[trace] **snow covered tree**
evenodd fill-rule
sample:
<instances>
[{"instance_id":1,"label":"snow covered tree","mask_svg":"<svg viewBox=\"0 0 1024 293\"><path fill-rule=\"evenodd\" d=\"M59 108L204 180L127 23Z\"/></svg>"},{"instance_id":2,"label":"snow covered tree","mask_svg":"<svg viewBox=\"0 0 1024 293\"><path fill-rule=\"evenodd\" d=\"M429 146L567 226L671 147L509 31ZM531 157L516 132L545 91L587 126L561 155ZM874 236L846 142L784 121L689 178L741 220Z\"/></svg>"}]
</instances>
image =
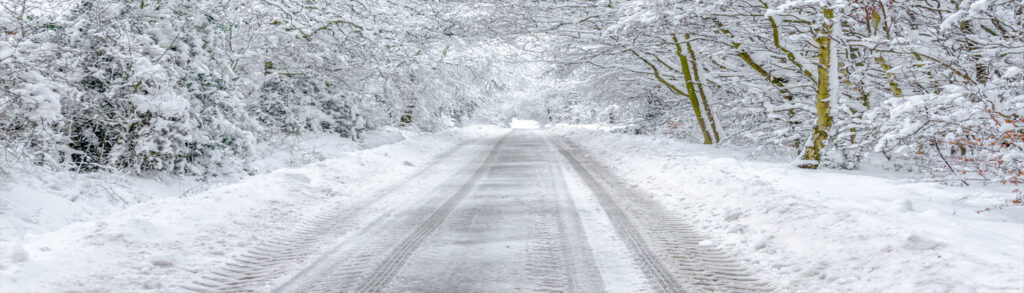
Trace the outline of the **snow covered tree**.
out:
<instances>
[{"instance_id":1,"label":"snow covered tree","mask_svg":"<svg viewBox=\"0 0 1024 293\"><path fill-rule=\"evenodd\" d=\"M447 53L449 46L463 42L444 31L450 25L449 6L425 3L421 7L371 1L343 2L278 0L257 2L92 0L57 2L13 1L3 1L3 38L0 42L0 103L5 107L0 116L5 154L58 168L69 168L83 171L115 169L138 173L158 172L210 175L243 170L251 158L251 146L259 140L284 135L331 132L358 140L359 133L370 128L402 124L400 116L408 114L412 126L427 129L440 129L465 122L498 90L492 59L473 60L462 56L458 63L440 56L464 54L473 48L459 45L460 53Z\"/></svg>"},{"instance_id":2,"label":"snow covered tree","mask_svg":"<svg viewBox=\"0 0 1024 293\"><path fill-rule=\"evenodd\" d=\"M554 121L618 123L635 133L665 133L698 143L754 146L792 155L795 165L806 168L856 168L867 158L879 154L891 168L928 173L950 181L966 183L972 181L1020 183L1022 165L1022 71L1024 67L1024 9L1018 1L907 2L882 0L596 1L476 1L472 2L273 0L255 2L78 0L58 1L2 0L0 55L0 126L5 156L55 167L86 171L106 169L212 175L244 168L254 143L274 137L328 132L355 139L365 130L388 125L433 130L460 125L482 114L493 121L511 115L500 111L515 110Z\"/></svg>"}]
</instances>

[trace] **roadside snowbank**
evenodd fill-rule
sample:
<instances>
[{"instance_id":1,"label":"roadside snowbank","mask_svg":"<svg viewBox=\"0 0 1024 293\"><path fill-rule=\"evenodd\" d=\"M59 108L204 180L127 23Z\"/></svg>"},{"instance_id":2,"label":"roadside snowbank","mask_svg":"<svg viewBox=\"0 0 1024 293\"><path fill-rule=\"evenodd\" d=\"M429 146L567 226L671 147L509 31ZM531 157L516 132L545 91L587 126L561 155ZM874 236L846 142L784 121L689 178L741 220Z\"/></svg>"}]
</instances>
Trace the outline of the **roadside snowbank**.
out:
<instances>
[{"instance_id":1,"label":"roadside snowbank","mask_svg":"<svg viewBox=\"0 0 1024 293\"><path fill-rule=\"evenodd\" d=\"M192 176L160 176L142 177L103 171L87 173L78 173L71 171L52 172L49 168L35 166L29 163L4 161L10 174L0 177L0 248L7 248L14 243L22 242L26 235L46 233L76 222L96 220L135 205L155 199L190 196L217 187L235 183L252 175L262 174L282 168L301 166L339 156L345 153L400 142L407 136L417 136L414 132L390 128L383 128L364 133L361 141L357 142L334 134L310 134L299 136L282 136L256 145L254 151L255 155L248 170L207 178Z\"/></svg>"},{"instance_id":2,"label":"roadside snowbank","mask_svg":"<svg viewBox=\"0 0 1024 293\"><path fill-rule=\"evenodd\" d=\"M749 160L745 152L686 143L664 138L608 133L582 127L556 126L551 130L572 140L633 184L643 187L659 201L690 219L693 225L759 273L763 279L772 281L781 292L1024 292L1024 209L1013 208L980 213L974 211L1005 202L1006 196L979 188L957 188L931 183L914 183L882 173L798 169L787 164Z\"/></svg>"},{"instance_id":3,"label":"roadside snowbank","mask_svg":"<svg viewBox=\"0 0 1024 293\"><path fill-rule=\"evenodd\" d=\"M352 197L365 196L393 184L424 166L435 156L468 139L501 134L509 130L488 126L476 126L435 134L402 133L403 140L394 138L394 132L389 130L389 143L370 150L330 153L331 158L301 167L282 169L247 178L238 183L224 186L190 196L161 198L132 206L99 220L71 224L52 232L25 236L24 243L10 243L0 264L0 283L4 292L102 291L184 291L180 286L195 278L197 274L223 263L235 252L243 250L262 236L269 235L292 228L292 224L331 203L345 201Z\"/></svg>"}]
</instances>

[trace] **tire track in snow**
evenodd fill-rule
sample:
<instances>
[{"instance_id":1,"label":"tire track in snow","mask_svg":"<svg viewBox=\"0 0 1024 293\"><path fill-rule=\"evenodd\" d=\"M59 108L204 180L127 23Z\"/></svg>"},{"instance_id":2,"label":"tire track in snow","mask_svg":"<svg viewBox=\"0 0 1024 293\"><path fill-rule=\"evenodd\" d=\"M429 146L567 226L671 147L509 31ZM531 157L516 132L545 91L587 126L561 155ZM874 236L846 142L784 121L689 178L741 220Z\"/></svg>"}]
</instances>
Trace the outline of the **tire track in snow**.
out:
<instances>
[{"instance_id":1,"label":"tire track in snow","mask_svg":"<svg viewBox=\"0 0 1024 293\"><path fill-rule=\"evenodd\" d=\"M356 292L358 286L367 281L373 270L385 261L385 257L396 248L399 243L410 235L442 204L434 204L446 199L465 183L466 178L471 176L486 160L495 145L493 140L488 139L481 145L487 148L473 151L473 159L459 165L458 170L445 179L435 182L436 187L427 190L419 189L410 194L395 195L391 203L381 203L385 208L374 220L360 227L357 231L345 236L329 249L319 253L316 260L272 287L271 292Z\"/></svg>"},{"instance_id":2,"label":"tire track in snow","mask_svg":"<svg viewBox=\"0 0 1024 293\"><path fill-rule=\"evenodd\" d=\"M381 291L392 292L505 292L516 291L537 292L602 292L603 283L593 261L589 261L591 270L580 268L587 266L581 256L593 257L582 229L573 230L562 218L573 218L575 210L564 210L572 206L567 191L557 191L555 185L565 185L564 178L552 172L551 148L546 145L542 137L530 132L516 131L503 145L496 158L476 185L435 232L422 243L398 271L391 282L381 287ZM472 177L468 171L464 178ZM352 292L357 290L338 290Z\"/></svg>"},{"instance_id":3,"label":"tire track in snow","mask_svg":"<svg viewBox=\"0 0 1024 293\"><path fill-rule=\"evenodd\" d=\"M545 163L541 173L547 176L538 179L546 182L551 193L543 203L539 225L542 232L536 237L545 244L537 247L551 247L545 251L538 251L539 261L530 263L541 263L541 267L552 268L551 264L558 264L560 272L536 270L543 273L538 276L539 280L545 281L545 285L551 284L550 275L564 276L557 287L541 287L541 291L562 292L604 292L605 288L591 248L576 207L569 193L559 160L553 146L546 135L538 135L544 148L543 156Z\"/></svg>"},{"instance_id":4,"label":"tire track in snow","mask_svg":"<svg viewBox=\"0 0 1024 293\"><path fill-rule=\"evenodd\" d=\"M526 250L528 262L525 269L530 283L526 287L535 292L568 292L569 277L572 276L566 272L567 263L563 257L564 253L557 221L553 211L539 206L531 207L529 223L530 227L529 235L530 240L527 244Z\"/></svg>"},{"instance_id":5,"label":"tire track in snow","mask_svg":"<svg viewBox=\"0 0 1024 293\"><path fill-rule=\"evenodd\" d=\"M529 225L528 234L529 240L526 246L527 261L525 269L529 283L525 287L535 292L575 292L571 287L574 281L573 268L571 264L573 260L565 253L568 247L563 240L567 237L565 224L560 216L562 210L557 201L556 197L560 195L557 189L557 180L563 180L550 170L551 160L549 153L541 156L545 164L536 164L531 166L538 170L530 172L533 176L530 181L542 183L545 190L537 193L537 198L530 201L529 212ZM542 143L530 142L538 145Z\"/></svg>"},{"instance_id":6,"label":"tire track in snow","mask_svg":"<svg viewBox=\"0 0 1024 293\"><path fill-rule=\"evenodd\" d=\"M283 234L273 236L260 242L238 255L233 257L221 267L201 276L191 284L181 285L185 289L198 292L256 292L273 280L307 262L312 255L319 255L319 250L336 238L346 234L357 228L354 219L372 210L371 206L383 197L392 193L414 179L434 169L436 165L447 160L453 153L474 141L466 141L443 153L419 170L372 196L365 197L349 203L344 203L322 211L317 215L296 224L294 229ZM312 200L302 206L313 204Z\"/></svg>"},{"instance_id":7,"label":"tire track in snow","mask_svg":"<svg viewBox=\"0 0 1024 293\"><path fill-rule=\"evenodd\" d=\"M462 199L471 192L480 179L493 163L502 145L508 136L506 135L497 142L482 165L473 174L471 178L465 183L437 210L407 238L398 245L373 272L363 284L357 288L356 292L379 292L390 282L412 254L427 237L437 230Z\"/></svg>"},{"instance_id":8,"label":"tire track in snow","mask_svg":"<svg viewBox=\"0 0 1024 293\"><path fill-rule=\"evenodd\" d=\"M595 178L565 148L559 145L558 151L562 154L588 186L610 219L617 233L621 236L632 253L638 258L641 269L661 292L678 292L680 287L675 279L659 261L630 220L612 199L605 187L599 184Z\"/></svg>"},{"instance_id":9,"label":"tire track in snow","mask_svg":"<svg viewBox=\"0 0 1024 293\"><path fill-rule=\"evenodd\" d=\"M638 196L628 196L636 194L612 182L620 182L604 168L591 161L579 162L569 149L579 149L559 138L555 144L559 151L588 186L610 219L616 231L623 239L640 264L642 270L660 292L774 292L769 283L756 279L747 269L735 262L731 254L709 245L701 245L706 239L675 215L665 210L658 204Z\"/></svg>"}]
</instances>

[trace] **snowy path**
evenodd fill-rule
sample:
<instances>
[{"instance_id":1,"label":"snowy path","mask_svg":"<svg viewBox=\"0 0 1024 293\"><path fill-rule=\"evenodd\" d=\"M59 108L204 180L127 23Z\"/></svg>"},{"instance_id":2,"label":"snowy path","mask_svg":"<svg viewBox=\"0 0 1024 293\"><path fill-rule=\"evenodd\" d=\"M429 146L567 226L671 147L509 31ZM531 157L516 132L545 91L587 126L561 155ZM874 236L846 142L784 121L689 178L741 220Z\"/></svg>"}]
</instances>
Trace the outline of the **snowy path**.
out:
<instances>
[{"instance_id":1,"label":"snowy path","mask_svg":"<svg viewBox=\"0 0 1024 293\"><path fill-rule=\"evenodd\" d=\"M373 149L342 153L334 158L295 168L281 169L184 198L166 198L144 203L96 221L77 223L48 233L31 236L15 248L21 252L0 261L0 292L609 292L1021 292L1024 273L1024 219L1017 208L983 213L970 212L998 202L999 197L979 189L900 181L883 174L799 170L785 163L752 160L741 150L690 144L669 139L611 133L573 126L511 131L492 127L474 127L441 134L419 135Z\"/></svg>"},{"instance_id":2,"label":"snowy path","mask_svg":"<svg viewBox=\"0 0 1024 293\"><path fill-rule=\"evenodd\" d=\"M623 291L687 292L716 291L758 292L771 290L766 283L757 280L732 260L732 256L704 243L703 239L673 214L632 188L624 187L616 177L559 138L537 131L517 130L497 140L475 140L454 149L403 182L361 202L330 210L313 221L297 225L294 232L267 240L193 285L196 291L355 292L459 292L572 291L576 292Z\"/></svg>"}]
</instances>

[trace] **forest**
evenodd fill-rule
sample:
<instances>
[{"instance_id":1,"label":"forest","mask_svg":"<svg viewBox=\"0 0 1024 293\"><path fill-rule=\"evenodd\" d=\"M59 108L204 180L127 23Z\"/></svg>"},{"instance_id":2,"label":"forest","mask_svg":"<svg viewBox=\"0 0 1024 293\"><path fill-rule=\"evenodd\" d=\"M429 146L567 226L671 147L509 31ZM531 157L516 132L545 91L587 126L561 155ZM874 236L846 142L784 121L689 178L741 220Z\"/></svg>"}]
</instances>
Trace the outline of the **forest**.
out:
<instances>
[{"instance_id":1,"label":"forest","mask_svg":"<svg viewBox=\"0 0 1024 293\"><path fill-rule=\"evenodd\" d=\"M265 140L309 133L331 133L358 141L362 132L385 126L435 131L481 121L504 121L514 116L534 118L547 123L601 123L622 126L621 132L662 135L696 143L747 147L788 157L800 168L856 169L875 160L888 168L955 185L1000 184L1021 186L1024 175L1024 3L1014 0L942 0L908 1L877 0L599 1L377 1L271 0L249 1L119 0L0 0L0 176L14 176L27 167L88 172L104 170L134 174L182 174L208 176L247 170L253 146Z\"/></svg>"},{"instance_id":2,"label":"forest","mask_svg":"<svg viewBox=\"0 0 1024 293\"><path fill-rule=\"evenodd\" d=\"M1024 0L0 0L0 292L688 292L931 292L1024 293Z\"/></svg>"}]
</instances>

